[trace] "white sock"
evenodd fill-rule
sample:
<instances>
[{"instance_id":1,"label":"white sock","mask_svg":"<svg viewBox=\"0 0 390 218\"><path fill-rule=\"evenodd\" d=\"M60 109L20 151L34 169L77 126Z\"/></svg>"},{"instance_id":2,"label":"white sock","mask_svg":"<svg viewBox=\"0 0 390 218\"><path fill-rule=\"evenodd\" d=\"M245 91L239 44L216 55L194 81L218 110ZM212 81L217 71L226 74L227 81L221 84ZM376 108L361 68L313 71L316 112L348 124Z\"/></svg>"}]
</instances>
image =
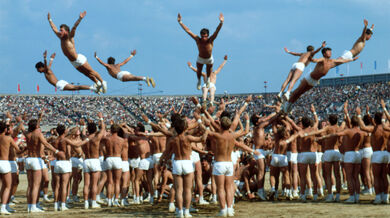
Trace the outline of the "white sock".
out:
<instances>
[{"instance_id":1,"label":"white sock","mask_svg":"<svg viewBox=\"0 0 390 218\"><path fill-rule=\"evenodd\" d=\"M37 209L36 204L31 204L31 210L33 210Z\"/></svg>"},{"instance_id":2,"label":"white sock","mask_svg":"<svg viewBox=\"0 0 390 218\"><path fill-rule=\"evenodd\" d=\"M99 194L97 195L96 196L96 201L100 201L101 199Z\"/></svg>"},{"instance_id":3,"label":"white sock","mask_svg":"<svg viewBox=\"0 0 390 218\"><path fill-rule=\"evenodd\" d=\"M169 205L169 207L174 207L175 206L173 202L170 202Z\"/></svg>"},{"instance_id":4,"label":"white sock","mask_svg":"<svg viewBox=\"0 0 390 218\"><path fill-rule=\"evenodd\" d=\"M6 210L6 204L1 204L1 210L4 211Z\"/></svg>"},{"instance_id":5,"label":"white sock","mask_svg":"<svg viewBox=\"0 0 390 218\"><path fill-rule=\"evenodd\" d=\"M62 208L65 208L66 207L66 203L62 202L61 205Z\"/></svg>"},{"instance_id":6,"label":"white sock","mask_svg":"<svg viewBox=\"0 0 390 218\"><path fill-rule=\"evenodd\" d=\"M199 201L204 201L203 195L202 197L201 195Z\"/></svg>"},{"instance_id":7,"label":"white sock","mask_svg":"<svg viewBox=\"0 0 390 218\"><path fill-rule=\"evenodd\" d=\"M87 199L85 202L84 200L84 205L85 207L89 207L89 203Z\"/></svg>"},{"instance_id":8,"label":"white sock","mask_svg":"<svg viewBox=\"0 0 390 218\"><path fill-rule=\"evenodd\" d=\"M189 209L184 208L183 211L184 209L184 214L189 214L189 212L190 214Z\"/></svg>"},{"instance_id":9,"label":"white sock","mask_svg":"<svg viewBox=\"0 0 390 218\"><path fill-rule=\"evenodd\" d=\"M92 206L96 206L97 205L96 200L92 200Z\"/></svg>"}]
</instances>

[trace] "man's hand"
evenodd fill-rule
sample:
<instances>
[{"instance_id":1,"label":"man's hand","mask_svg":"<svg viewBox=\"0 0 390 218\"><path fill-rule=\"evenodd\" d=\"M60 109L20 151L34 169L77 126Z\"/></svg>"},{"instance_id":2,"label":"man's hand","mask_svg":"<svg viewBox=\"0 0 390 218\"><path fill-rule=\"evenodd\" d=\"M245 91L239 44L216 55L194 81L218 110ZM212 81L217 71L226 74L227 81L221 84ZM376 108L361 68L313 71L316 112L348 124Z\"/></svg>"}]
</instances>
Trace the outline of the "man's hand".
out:
<instances>
[{"instance_id":1,"label":"man's hand","mask_svg":"<svg viewBox=\"0 0 390 218\"><path fill-rule=\"evenodd\" d=\"M191 101L196 105L200 104L199 103L199 102L197 98L198 97L191 97Z\"/></svg>"},{"instance_id":2,"label":"man's hand","mask_svg":"<svg viewBox=\"0 0 390 218\"><path fill-rule=\"evenodd\" d=\"M249 95L245 101L246 102L248 103L252 101L252 95Z\"/></svg>"},{"instance_id":3,"label":"man's hand","mask_svg":"<svg viewBox=\"0 0 390 218\"><path fill-rule=\"evenodd\" d=\"M52 59L54 59L56 55L56 53L54 53L49 57Z\"/></svg>"},{"instance_id":4,"label":"man's hand","mask_svg":"<svg viewBox=\"0 0 390 218\"><path fill-rule=\"evenodd\" d=\"M47 56L47 50L45 50L43 54L43 57L46 58Z\"/></svg>"},{"instance_id":5,"label":"man's hand","mask_svg":"<svg viewBox=\"0 0 390 218\"><path fill-rule=\"evenodd\" d=\"M368 26L368 22L365 18L364 21L364 26Z\"/></svg>"},{"instance_id":6,"label":"man's hand","mask_svg":"<svg viewBox=\"0 0 390 218\"><path fill-rule=\"evenodd\" d=\"M177 19L180 24L182 18L180 13L178 13L178 15Z\"/></svg>"},{"instance_id":7,"label":"man's hand","mask_svg":"<svg viewBox=\"0 0 390 218\"><path fill-rule=\"evenodd\" d=\"M103 117L102 111L101 113L100 111L97 115L99 119L102 119Z\"/></svg>"},{"instance_id":8,"label":"man's hand","mask_svg":"<svg viewBox=\"0 0 390 218\"><path fill-rule=\"evenodd\" d=\"M285 52L288 53L289 53L289 51L285 46L284 48Z\"/></svg>"},{"instance_id":9,"label":"man's hand","mask_svg":"<svg viewBox=\"0 0 390 218\"><path fill-rule=\"evenodd\" d=\"M353 61L355 61L360 57L358 56L357 56L353 58Z\"/></svg>"},{"instance_id":10,"label":"man's hand","mask_svg":"<svg viewBox=\"0 0 390 218\"><path fill-rule=\"evenodd\" d=\"M51 18L50 12L49 11L47 17L49 21Z\"/></svg>"},{"instance_id":11,"label":"man's hand","mask_svg":"<svg viewBox=\"0 0 390 218\"><path fill-rule=\"evenodd\" d=\"M310 109L312 113L315 113L315 111L316 113L315 108L313 104L311 104L311 108Z\"/></svg>"},{"instance_id":12,"label":"man's hand","mask_svg":"<svg viewBox=\"0 0 390 218\"><path fill-rule=\"evenodd\" d=\"M361 115L361 111L360 107L357 107L356 110L357 115Z\"/></svg>"},{"instance_id":13,"label":"man's hand","mask_svg":"<svg viewBox=\"0 0 390 218\"><path fill-rule=\"evenodd\" d=\"M244 119L248 121L249 120L249 116L247 112L245 112L244 115Z\"/></svg>"},{"instance_id":14,"label":"man's hand","mask_svg":"<svg viewBox=\"0 0 390 218\"><path fill-rule=\"evenodd\" d=\"M149 118L144 114L141 115L141 116L145 122L149 122Z\"/></svg>"},{"instance_id":15,"label":"man's hand","mask_svg":"<svg viewBox=\"0 0 390 218\"><path fill-rule=\"evenodd\" d=\"M188 67L191 67L192 66L191 62L187 62Z\"/></svg>"},{"instance_id":16,"label":"man's hand","mask_svg":"<svg viewBox=\"0 0 390 218\"><path fill-rule=\"evenodd\" d=\"M380 103L382 107L382 108L386 108L386 105L383 99L381 99Z\"/></svg>"},{"instance_id":17,"label":"man's hand","mask_svg":"<svg viewBox=\"0 0 390 218\"><path fill-rule=\"evenodd\" d=\"M80 19L83 19L86 15L86 11L82 12L81 12L79 16Z\"/></svg>"},{"instance_id":18,"label":"man's hand","mask_svg":"<svg viewBox=\"0 0 390 218\"><path fill-rule=\"evenodd\" d=\"M370 29L373 30L374 26L374 24L372 24Z\"/></svg>"},{"instance_id":19,"label":"man's hand","mask_svg":"<svg viewBox=\"0 0 390 218\"><path fill-rule=\"evenodd\" d=\"M39 119L42 119L43 117L43 112L39 113Z\"/></svg>"},{"instance_id":20,"label":"man's hand","mask_svg":"<svg viewBox=\"0 0 390 218\"><path fill-rule=\"evenodd\" d=\"M136 55L136 50L132 50L134 51L131 51L131 55L134 56Z\"/></svg>"},{"instance_id":21,"label":"man's hand","mask_svg":"<svg viewBox=\"0 0 390 218\"><path fill-rule=\"evenodd\" d=\"M326 45L326 41L323 41L321 46L323 49Z\"/></svg>"},{"instance_id":22,"label":"man's hand","mask_svg":"<svg viewBox=\"0 0 390 218\"><path fill-rule=\"evenodd\" d=\"M95 50L94 55L94 57L97 58L97 52Z\"/></svg>"},{"instance_id":23,"label":"man's hand","mask_svg":"<svg viewBox=\"0 0 390 218\"><path fill-rule=\"evenodd\" d=\"M220 22L223 23L224 21L224 17L222 13L220 13L219 18Z\"/></svg>"},{"instance_id":24,"label":"man's hand","mask_svg":"<svg viewBox=\"0 0 390 218\"><path fill-rule=\"evenodd\" d=\"M228 56L226 54L224 57L224 60L227 60L228 58Z\"/></svg>"}]
</instances>

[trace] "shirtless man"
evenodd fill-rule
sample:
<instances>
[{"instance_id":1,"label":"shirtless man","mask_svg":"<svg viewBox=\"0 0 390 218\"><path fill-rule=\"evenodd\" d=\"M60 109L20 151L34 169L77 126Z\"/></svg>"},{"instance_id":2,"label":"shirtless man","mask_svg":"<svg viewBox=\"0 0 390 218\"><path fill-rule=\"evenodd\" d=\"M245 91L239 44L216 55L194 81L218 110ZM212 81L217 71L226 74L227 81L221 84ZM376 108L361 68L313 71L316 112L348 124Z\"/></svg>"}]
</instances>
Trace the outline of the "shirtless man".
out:
<instances>
[{"instance_id":1,"label":"shirtless man","mask_svg":"<svg viewBox=\"0 0 390 218\"><path fill-rule=\"evenodd\" d=\"M303 79L302 80L298 88L295 89L291 96L289 100L284 103L282 107L283 111L286 113L291 110L292 104L296 102L303 94L311 89L318 84L318 80L327 74L329 70L341 64L357 60L359 57L355 57L352 59L330 59L332 54L331 48L327 47L322 49L323 58L317 59L312 59L312 62L317 63L314 69L309 76Z\"/></svg>"},{"instance_id":2,"label":"shirtless man","mask_svg":"<svg viewBox=\"0 0 390 218\"><path fill-rule=\"evenodd\" d=\"M364 28L362 34L357 40L354 44L351 50L346 50L340 58L338 59L353 60L353 58L360 54L360 52L364 49L366 41L370 39L373 33L374 24L373 23L370 29L367 28L368 24L368 22L365 18L364 21Z\"/></svg>"},{"instance_id":3,"label":"shirtless man","mask_svg":"<svg viewBox=\"0 0 390 218\"><path fill-rule=\"evenodd\" d=\"M153 178L154 183L154 187L158 187L159 181L161 177L161 168L159 164L159 162L163 152L165 151L167 138L163 135L161 136L155 136L151 137L150 136L152 157L154 166L153 171L154 169L154 180ZM156 189L154 194L154 198L158 199L158 190ZM152 127L153 132L158 132L157 128ZM166 127L170 127L170 123L169 125Z\"/></svg>"},{"instance_id":4,"label":"shirtless man","mask_svg":"<svg viewBox=\"0 0 390 218\"><path fill-rule=\"evenodd\" d=\"M40 129L38 120L33 119L28 122L28 131L23 131L26 138L27 148L28 152L28 156L26 159L26 166L28 181L27 195L28 211L30 213L41 212L45 212L37 207L37 203L40 185L41 185L43 163L41 151L43 150L43 146L54 152L57 156L64 156L65 154L56 149L50 144L47 142Z\"/></svg>"},{"instance_id":5,"label":"shirtless man","mask_svg":"<svg viewBox=\"0 0 390 218\"><path fill-rule=\"evenodd\" d=\"M94 86L80 85L76 85L70 84L64 80L58 80L51 69L52 64L56 54L54 52L50 57L50 61L48 66L47 63L47 58L46 60L47 55L47 51L45 51L43 55L44 59L44 63L40 62L38 62L35 66L38 72L43 73L44 73L45 77L49 83L56 87L58 89L62 91L66 91L85 90L91 90L96 92L96 88Z\"/></svg>"},{"instance_id":6,"label":"shirtless man","mask_svg":"<svg viewBox=\"0 0 390 218\"><path fill-rule=\"evenodd\" d=\"M105 143L106 164L107 174L107 178L108 182L107 187L108 206L120 207L119 200L119 196L121 191L120 185L123 165L121 157L123 147L126 142L123 138L119 137L118 134L120 130L120 126L114 123L111 127L111 136L104 138ZM115 198L114 202L112 202L113 194L115 194Z\"/></svg>"},{"instance_id":7,"label":"shirtless man","mask_svg":"<svg viewBox=\"0 0 390 218\"><path fill-rule=\"evenodd\" d=\"M224 57L224 60L217 70L213 71L210 75L210 84L208 88L206 84L207 82L207 77L205 73L203 72L202 71L202 75L204 79L204 83L205 83L202 88L202 93L203 101L204 103L207 99L207 93L210 92L210 104L213 105L214 105L215 94L216 90L216 84L217 76L220 72L226 63L228 58L226 54ZM197 72L197 70L196 68L192 66L191 62L187 62L188 66L195 72Z\"/></svg>"},{"instance_id":8,"label":"shirtless man","mask_svg":"<svg viewBox=\"0 0 390 218\"><path fill-rule=\"evenodd\" d=\"M155 83L154 79L150 77L146 77L136 76L127 71L121 71L120 67L124 65L134 57L136 53L136 50L133 50L130 56L122 62L118 64L115 64L115 58L111 57L108 58L107 63L105 63L98 57L96 51L94 55L94 56L98 61L100 64L104 66L112 77L119 80L123 82L132 81L144 81L146 82L148 86L152 85L154 89Z\"/></svg>"},{"instance_id":9,"label":"shirtless man","mask_svg":"<svg viewBox=\"0 0 390 218\"><path fill-rule=\"evenodd\" d=\"M77 195L78 193L78 189L79 185L82 180L82 174L84 158L83 159L84 155L81 147L76 147L72 146L71 149L71 158L70 158L72 166L72 186L71 190L72 194L72 198L73 202L79 202L79 199ZM70 130L70 140L71 140L75 142L80 142L81 140L81 134L80 129L79 127L75 127ZM82 120L82 124L83 134L85 136L86 127L83 120Z\"/></svg>"},{"instance_id":10,"label":"shirtless man","mask_svg":"<svg viewBox=\"0 0 390 218\"><path fill-rule=\"evenodd\" d=\"M127 199L127 195L129 186L130 178L130 170L128 154L129 146L127 141L126 139L124 143L123 143L121 155L122 165L121 185L121 206L129 206L128 200ZM124 133L125 133L123 129L121 128L118 133L118 136L122 138L125 138Z\"/></svg>"},{"instance_id":11,"label":"shirtless man","mask_svg":"<svg viewBox=\"0 0 390 218\"><path fill-rule=\"evenodd\" d=\"M89 202L88 200L92 198L92 203L91 208L100 208L100 205L96 203L96 198L100 173L102 171L99 159L100 143L102 138L105 136L106 132L105 125L102 113L100 111L98 114L100 129L97 133L97 128L95 123L91 122L88 123L87 128L89 135L88 137L90 141L86 145L82 147L85 155L84 166L83 168L84 172L84 186L83 190L84 198L84 208L87 209L89 208Z\"/></svg>"},{"instance_id":12,"label":"shirtless man","mask_svg":"<svg viewBox=\"0 0 390 218\"><path fill-rule=\"evenodd\" d=\"M86 14L86 11L80 13L78 20L75 23L71 30L66 24L62 24L59 31L51 19L50 13L48 13L48 20L52 29L56 35L61 41L61 47L64 54L75 68L89 78L96 84L97 92L101 91L106 94L107 88L107 83L101 77L98 72L94 71L87 61L87 59L84 55L76 53L74 38L76 31L77 27Z\"/></svg>"},{"instance_id":13,"label":"shirtless man","mask_svg":"<svg viewBox=\"0 0 390 218\"><path fill-rule=\"evenodd\" d=\"M326 43L325 41L324 41L321 46L321 47L314 51L314 47L310 45L307 48L307 52L303 53L297 53L289 51L286 47L284 50L289 54L300 57L298 61L292 65L292 67L289 73L287 78L282 85L281 90L277 96L281 101L282 95L283 93L288 84L289 84L288 90L287 91L283 96L287 102L289 99L291 90L292 90L297 80L299 79L303 72L305 68L311 61L315 54L319 52L321 49L325 47Z\"/></svg>"},{"instance_id":14,"label":"shirtless man","mask_svg":"<svg viewBox=\"0 0 390 218\"><path fill-rule=\"evenodd\" d=\"M182 18L179 12L177 19L180 25L184 30L187 33L195 40L198 48L199 53L197 61L197 79L198 77L197 89L200 90L201 88L201 80L203 65L206 64L207 79L207 83L206 87L210 88L210 76L212 71L214 60L212 55L213 43L222 27L224 21L224 17L222 12L219 17L220 23L217 28L215 32L209 37L209 30L204 28L200 32L200 37L190 31L190 29L182 23Z\"/></svg>"}]
</instances>

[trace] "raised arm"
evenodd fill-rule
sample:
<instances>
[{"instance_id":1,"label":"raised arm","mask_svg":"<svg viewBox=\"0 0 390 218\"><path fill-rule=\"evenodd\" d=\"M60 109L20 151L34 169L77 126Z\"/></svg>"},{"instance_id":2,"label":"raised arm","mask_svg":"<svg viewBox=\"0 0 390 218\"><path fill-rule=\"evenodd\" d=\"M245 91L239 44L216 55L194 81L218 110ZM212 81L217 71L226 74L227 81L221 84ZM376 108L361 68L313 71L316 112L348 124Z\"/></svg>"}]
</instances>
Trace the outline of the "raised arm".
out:
<instances>
[{"instance_id":1,"label":"raised arm","mask_svg":"<svg viewBox=\"0 0 390 218\"><path fill-rule=\"evenodd\" d=\"M101 127L99 132L98 135L99 139L102 139L104 136L106 132L106 128L103 116L104 115L100 112L99 111L98 115L100 126Z\"/></svg>"},{"instance_id":2,"label":"raised arm","mask_svg":"<svg viewBox=\"0 0 390 218\"><path fill-rule=\"evenodd\" d=\"M187 62L188 67L195 72L197 72L197 69L196 68L192 66L191 62ZM204 74L204 72L201 73Z\"/></svg>"},{"instance_id":3,"label":"raised arm","mask_svg":"<svg viewBox=\"0 0 390 218\"><path fill-rule=\"evenodd\" d=\"M344 107L343 111L344 109L344 114L346 126L350 128L351 126L351 122L350 117L348 111L348 100L346 100L345 104L344 102Z\"/></svg>"},{"instance_id":4,"label":"raised arm","mask_svg":"<svg viewBox=\"0 0 390 218\"><path fill-rule=\"evenodd\" d=\"M131 51L131 55L122 62L118 64L120 65L118 66L123 66L124 65L133 58L136 54L136 50L132 50L134 51Z\"/></svg>"},{"instance_id":5,"label":"raised arm","mask_svg":"<svg viewBox=\"0 0 390 218\"><path fill-rule=\"evenodd\" d=\"M352 59L340 59L342 58L338 59L333 59L334 65L335 66L336 66L346 63L350 62L355 61L360 57L357 56Z\"/></svg>"},{"instance_id":6,"label":"raised arm","mask_svg":"<svg viewBox=\"0 0 390 218\"><path fill-rule=\"evenodd\" d=\"M360 107L357 107L356 110L357 115L359 123L360 129L366 132L371 132L375 129L374 128L373 126L366 126L363 121L361 115L361 111Z\"/></svg>"},{"instance_id":7,"label":"raised arm","mask_svg":"<svg viewBox=\"0 0 390 218\"><path fill-rule=\"evenodd\" d=\"M215 72L215 74L219 74L222 69L227 62L227 60L228 56L226 54L224 57L224 60L221 64L217 69Z\"/></svg>"},{"instance_id":8,"label":"raised arm","mask_svg":"<svg viewBox=\"0 0 390 218\"><path fill-rule=\"evenodd\" d=\"M324 58L320 58L316 59L312 58L311 61L311 62L316 63L318 63L324 61Z\"/></svg>"},{"instance_id":9,"label":"raised arm","mask_svg":"<svg viewBox=\"0 0 390 218\"><path fill-rule=\"evenodd\" d=\"M53 53L50 57L49 66L48 64L48 69L51 69L52 64L54 59L56 55L56 53Z\"/></svg>"},{"instance_id":10,"label":"raised arm","mask_svg":"<svg viewBox=\"0 0 390 218\"><path fill-rule=\"evenodd\" d=\"M140 115L142 116L143 120L153 127L157 129L158 129L158 131L169 137L173 136L173 133L170 131L166 129L161 128L160 126L152 122L151 121L145 114Z\"/></svg>"},{"instance_id":11,"label":"raised arm","mask_svg":"<svg viewBox=\"0 0 390 218\"><path fill-rule=\"evenodd\" d=\"M252 154L260 155L259 154L259 152L255 150L252 149L243 143L241 142L235 141L235 146L239 148Z\"/></svg>"},{"instance_id":12,"label":"raised arm","mask_svg":"<svg viewBox=\"0 0 390 218\"><path fill-rule=\"evenodd\" d=\"M312 51L311 55L312 53L312 57L313 56L317 53L323 48L326 46L326 41L323 41L321 45L317 50L313 51Z\"/></svg>"},{"instance_id":13,"label":"raised arm","mask_svg":"<svg viewBox=\"0 0 390 218\"><path fill-rule=\"evenodd\" d=\"M77 20L73 26L71 30L70 35L69 37L72 38L74 37L76 30L81 21L85 16L86 15L86 11L82 12L81 12L78 19Z\"/></svg>"},{"instance_id":14,"label":"raised arm","mask_svg":"<svg viewBox=\"0 0 390 218\"><path fill-rule=\"evenodd\" d=\"M60 33L55 25L52 20L51 17L50 13L48 13L48 17L47 15L49 23L53 31L57 36L58 37L60 37Z\"/></svg>"},{"instance_id":15,"label":"raised arm","mask_svg":"<svg viewBox=\"0 0 390 218\"><path fill-rule=\"evenodd\" d=\"M290 54L294 56L300 56L304 53L298 53L289 51L286 47L284 49L286 53Z\"/></svg>"},{"instance_id":16,"label":"raised arm","mask_svg":"<svg viewBox=\"0 0 390 218\"><path fill-rule=\"evenodd\" d=\"M364 41L365 40L366 32L368 24L368 22L365 18L364 20L364 26L363 31L361 37Z\"/></svg>"},{"instance_id":17,"label":"raised arm","mask_svg":"<svg viewBox=\"0 0 390 218\"><path fill-rule=\"evenodd\" d=\"M182 23L182 18L180 13L179 12L177 19L180 25L186 33L190 35L195 41L197 41L199 37L190 31L190 30L187 26Z\"/></svg>"},{"instance_id":18,"label":"raised arm","mask_svg":"<svg viewBox=\"0 0 390 218\"><path fill-rule=\"evenodd\" d=\"M313 104L311 104L311 109L310 109L313 114L315 122L314 123L313 127L316 129L318 129L319 122L317 114L315 108Z\"/></svg>"},{"instance_id":19,"label":"raised arm","mask_svg":"<svg viewBox=\"0 0 390 218\"><path fill-rule=\"evenodd\" d=\"M230 130L235 131L236 128L238 124L238 122L242 113L245 111L250 101L252 101L252 95L249 95L245 101L244 105L240 108L240 110L236 113L231 125Z\"/></svg>"},{"instance_id":20,"label":"raised arm","mask_svg":"<svg viewBox=\"0 0 390 218\"><path fill-rule=\"evenodd\" d=\"M390 120L390 115L386 107L386 105L383 99L381 99L381 105L384 112L384 114L385 114L387 119Z\"/></svg>"},{"instance_id":21,"label":"raised arm","mask_svg":"<svg viewBox=\"0 0 390 218\"><path fill-rule=\"evenodd\" d=\"M216 30L210 37L210 41L213 42L216 38L219 32L222 27L224 21L224 17L222 13L221 12L219 18L220 22L216 29Z\"/></svg>"},{"instance_id":22,"label":"raised arm","mask_svg":"<svg viewBox=\"0 0 390 218\"><path fill-rule=\"evenodd\" d=\"M108 64L104 62L97 56L97 52L95 50L94 55L94 56L100 64L106 67L108 66Z\"/></svg>"},{"instance_id":23,"label":"raised arm","mask_svg":"<svg viewBox=\"0 0 390 218\"><path fill-rule=\"evenodd\" d=\"M296 124L292 119L287 116L285 117L286 119L290 124L296 131L300 131L303 129L301 128L297 125Z\"/></svg>"}]
</instances>

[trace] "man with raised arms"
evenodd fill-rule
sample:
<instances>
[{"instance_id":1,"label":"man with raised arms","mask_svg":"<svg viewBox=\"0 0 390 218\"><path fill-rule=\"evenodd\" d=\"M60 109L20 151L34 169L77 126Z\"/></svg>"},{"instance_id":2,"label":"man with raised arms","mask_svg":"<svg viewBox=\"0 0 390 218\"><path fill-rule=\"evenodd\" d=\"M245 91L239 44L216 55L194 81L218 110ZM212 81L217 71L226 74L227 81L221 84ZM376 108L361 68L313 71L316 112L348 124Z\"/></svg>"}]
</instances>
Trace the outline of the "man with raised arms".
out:
<instances>
[{"instance_id":1,"label":"man with raised arms","mask_svg":"<svg viewBox=\"0 0 390 218\"><path fill-rule=\"evenodd\" d=\"M107 63L104 62L98 57L96 51L94 55L98 62L105 67L110 75L114 78L119 80L123 82L132 81L144 81L146 82L148 86L152 85L154 89L155 85L155 82L153 78L149 77L136 76L127 71L121 71L120 67L124 65L134 57L136 53L136 50L133 50L130 56L122 62L117 64L115 64L115 58L111 57L107 58Z\"/></svg>"},{"instance_id":2,"label":"man with raised arms","mask_svg":"<svg viewBox=\"0 0 390 218\"><path fill-rule=\"evenodd\" d=\"M214 103L216 88L216 84L217 76L220 72L226 63L228 58L226 54L224 57L224 60L217 70L211 72L210 77L209 75L210 81L209 87L206 86L207 81L206 73L202 72L202 76L204 79L204 83L205 83L202 88L202 98L204 103L207 99L207 93L210 92L210 104L213 105ZM188 66L195 72L197 72L197 70L196 68L192 66L191 62L187 62Z\"/></svg>"},{"instance_id":3,"label":"man with raised arms","mask_svg":"<svg viewBox=\"0 0 390 218\"><path fill-rule=\"evenodd\" d=\"M97 91L96 87L92 86L82 85L77 85L69 84L67 81L63 80L58 80L51 69L51 66L56 55L54 52L50 57L50 60L48 65L47 62L47 51L45 51L43 55L44 59L44 63L40 62L38 62L35 66L38 72L43 73L44 73L45 77L49 83L56 87L58 89L62 91L66 91L85 90L91 90L96 92Z\"/></svg>"},{"instance_id":4,"label":"man with raised arms","mask_svg":"<svg viewBox=\"0 0 390 218\"><path fill-rule=\"evenodd\" d=\"M314 55L320 51L321 49L325 47L326 43L325 41L324 41L321 46L321 47L314 51L314 47L310 45L308 46L307 47L307 52L303 53L298 53L289 51L286 47L284 50L289 54L300 57L298 61L292 65L292 67L289 73L287 78L282 85L281 90L277 96L281 101L282 95L283 93L288 84L289 84L288 90L287 91L283 96L287 102L289 99L291 90L292 90L297 80L299 79L303 72L305 68L311 61Z\"/></svg>"},{"instance_id":5,"label":"man with raised arms","mask_svg":"<svg viewBox=\"0 0 390 218\"><path fill-rule=\"evenodd\" d=\"M215 32L209 37L209 29L203 28L200 32L200 37L190 31L188 27L182 23L182 18L179 12L177 19L180 25L184 30L187 33L195 40L198 48L199 53L197 61L197 79L198 77L197 89L200 90L201 88L201 80L203 65L206 64L207 79L206 80L208 89L210 86L210 76L212 71L214 60L212 55L213 43L222 27L224 21L224 17L222 12L219 17L220 23L217 28Z\"/></svg>"},{"instance_id":6,"label":"man with raised arms","mask_svg":"<svg viewBox=\"0 0 390 218\"><path fill-rule=\"evenodd\" d=\"M74 38L77 27L86 14L86 10L80 14L78 19L75 23L71 30L66 24L61 24L59 31L51 19L50 13L48 13L48 19L51 27L54 32L61 41L61 47L64 54L69 60L74 67L79 71L96 83L97 92L101 91L106 94L107 88L107 83L101 77L98 72L94 71L87 61L87 59L84 55L76 53Z\"/></svg>"}]
</instances>

